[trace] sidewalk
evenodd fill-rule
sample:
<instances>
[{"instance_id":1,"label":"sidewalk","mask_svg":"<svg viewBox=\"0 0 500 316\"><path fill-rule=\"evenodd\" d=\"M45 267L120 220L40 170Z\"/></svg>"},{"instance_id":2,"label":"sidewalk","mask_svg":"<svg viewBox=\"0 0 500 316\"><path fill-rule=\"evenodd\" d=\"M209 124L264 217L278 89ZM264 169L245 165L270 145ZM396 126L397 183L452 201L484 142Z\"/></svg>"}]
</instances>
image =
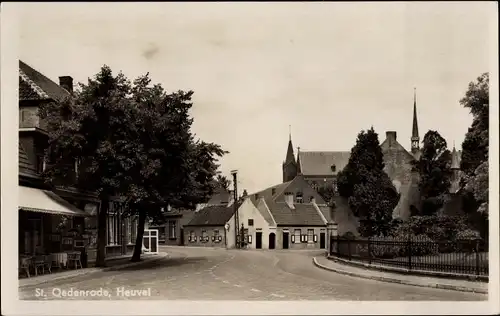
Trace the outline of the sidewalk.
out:
<instances>
[{"instance_id":1,"label":"sidewalk","mask_svg":"<svg viewBox=\"0 0 500 316\"><path fill-rule=\"evenodd\" d=\"M30 278L24 278L19 280L19 288L34 286L52 281L76 277L79 276L86 275L102 271L107 271L134 266L162 259L168 256L168 254L163 252L164 253L152 254L145 254L141 255L141 262L130 262L131 255L111 258L106 261L106 267L102 268L92 267L80 269L70 270L37 276L33 276Z\"/></svg>"},{"instance_id":2,"label":"sidewalk","mask_svg":"<svg viewBox=\"0 0 500 316\"><path fill-rule=\"evenodd\" d=\"M402 284L415 286L435 288L477 293L488 294L488 282L476 282L464 280L447 279L441 278L421 276L400 274L361 268L356 267L339 263L321 256L313 257L313 263L318 267L330 271L350 276L386 282Z\"/></svg>"}]
</instances>

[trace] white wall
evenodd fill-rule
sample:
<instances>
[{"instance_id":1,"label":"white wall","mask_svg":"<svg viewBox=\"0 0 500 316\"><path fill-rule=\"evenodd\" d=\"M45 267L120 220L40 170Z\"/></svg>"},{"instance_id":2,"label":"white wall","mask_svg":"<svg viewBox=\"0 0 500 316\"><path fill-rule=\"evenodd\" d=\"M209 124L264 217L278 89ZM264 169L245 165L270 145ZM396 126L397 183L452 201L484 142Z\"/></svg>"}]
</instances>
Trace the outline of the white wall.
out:
<instances>
[{"instance_id":1,"label":"white wall","mask_svg":"<svg viewBox=\"0 0 500 316\"><path fill-rule=\"evenodd\" d=\"M270 229L269 224L264 218L251 200L248 197L242 204L238 210L239 220L239 228L243 224L244 228L248 229L248 233L252 236L252 243L247 245L247 248L252 249L256 249L256 238L257 232L262 232L262 249L269 249L269 237ZM248 226L248 220L253 218L253 226ZM276 232L275 228L272 232Z\"/></svg>"},{"instance_id":2,"label":"white wall","mask_svg":"<svg viewBox=\"0 0 500 316\"><path fill-rule=\"evenodd\" d=\"M235 232L235 217L234 214L228 222L229 226L229 230L227 230L225 231L226 235L226 243L227 241L226 247L229 248L235 248L236 241Z\"/></svg>"}]
</instances>

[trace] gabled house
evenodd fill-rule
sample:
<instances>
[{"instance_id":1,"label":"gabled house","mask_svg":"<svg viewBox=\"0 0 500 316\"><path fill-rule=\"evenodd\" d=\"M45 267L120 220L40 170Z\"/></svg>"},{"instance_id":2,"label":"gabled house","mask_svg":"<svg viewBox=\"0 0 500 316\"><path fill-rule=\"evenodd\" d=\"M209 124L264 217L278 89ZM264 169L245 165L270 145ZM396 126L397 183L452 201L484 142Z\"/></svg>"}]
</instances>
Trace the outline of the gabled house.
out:
<instances>
[{"instance_id":1,"label":"gabled house","mask_svg":"<svg viewBox=\"0 0 500 316\"><path fill-rule=\"evenodd\" d=\"M88 260L92 261L96 257L97 225L97 214L101 203L95 192L83 192L73 187L58 185L47 187L43 182L40 176L48 164L44 159L44 152L48 145L48 138L45 122L37 115L40 105L54 102L58 104L73 93L73 79L69 76L60 76L59 85L24 62L19 60L19 206L20 226L20 234L19 238L20 252L32 252L32 244L40 244L39 250L45 252L55 251L75 245L86 245ZM109 213L106 225L107 230L106 251L107 256L121 255L132 252L135 242L137 224L135 218L126 218L121 216L125 206L118 197L110 203ZM79 234L82 240L73 243L67 231L73 231L71 235ZM72 210L72 213L64 212L60 209L64 207ZM60 217L47 219L47 213ZM31 207L26 203L37 203L38 207ZM59 205L58 213L54 214L55 204ZM34 216L38 216L37 220L30 220ZM30 231L29 235L21 231ZM49 199L41 198L49 195ZM75 162L75 177L77 165ZM25 218L28 224L24 225Z\"/></svg>"},{"instance_id":2,"label":"gabled house","mask_svg":"<svg viewBox=\"0 0 500 316\"><path fill-rule=\"evenodd\" d=\"M322 213L328 213L328 209L326 204L322 197L310 186L303 176L299 175L292 180L266 189L262 191L249 195L248 199L251 200L263 220L259 220L262 226L267 225L267 227L255 227L253 239L259 238L257 228L261 228L262 232L266 231L268 236L263 236L263 240L267 241L268 249L322 249L326 248L327 242L327 232L326 227L329 219ZM257 214L252 207L239 207L239 218L243 219ZM247 223L241 223L247 225Z\"/></svg>"}]
</instances>

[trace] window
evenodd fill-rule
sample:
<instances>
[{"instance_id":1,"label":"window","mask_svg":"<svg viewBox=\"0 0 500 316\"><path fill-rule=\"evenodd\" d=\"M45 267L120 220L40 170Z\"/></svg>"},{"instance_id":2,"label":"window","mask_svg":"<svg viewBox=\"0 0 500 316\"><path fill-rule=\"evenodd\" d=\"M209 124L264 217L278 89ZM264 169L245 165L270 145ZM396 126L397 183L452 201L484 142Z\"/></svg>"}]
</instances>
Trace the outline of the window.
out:
<instances>
[{"instance_id":1,"label":"window","mask_svg":"<svg viewBox=\"0 0 500 316\"><path fill-rule=\"evenodd\" d=\"M135 216L127 218L128 234L128 243L130 244L134 244L136 240L136 233L137 225L137 221Z\"/></svg>"},{"instance_id":2,"label":"window","mask_svg":"<svg viewBox=\"0 0 500 316\"><path fill-rule=\"evenodd\" d=\"M202 242L207 242L208 240L208 236L206 230L202 230L202 234L201 239Z\"/></svg>"},{"instance_id":3,"label":"window","mask_svg":"<svg viewBox=\"0 0 500 316\"><path fill-rule=\"evenodd\" d=\"M335 164L331 166L331 170L332 172L336 172L336 165Z\"/></svg>"},{"instance_id":4,"label":"window","mask_svg":"<svg viewBox=\"0 0 500 316\"><path fill-rule=\"evenodd\" d=\"M316 182L312 182L311 185L312 188L317 191L319 188L317 183Z\"/></svg>"},{"instance_id":5,"label":"window","mask_svg":"<svg viewBox=\"0 0 500 316\"><path fill-rule=\"evenodd\" d=\"M196 239L195 233L194 231L190 231L188 241L191 242L196 242L197 238Z\"/></svg>"},{"instance_id":6,"label":"window","mask_svg":"<svg viewBox=\"0 0 500 316\"><path fill-rule=\"evenodd\" d=\"M37 155L36 158L36 168L38 173L42 173L45 170L46 166L45 160L43 155Z\"/></svg>"},{"instance_id":7,"label":"window","mask_svg":"<svg viewBox=\"0 0 500 316\"><path fill-rule=\"evenodd\" d=\"M292 235L292 243L299 243L301 236L301 230L299 229L295 229L294 231L294 235Z\"/></svg>"},{"instance_id":8,"label":"window","mask_svg":"<svg viewBox=\"0 0 500 316\"><path fill-rule=\"evenodd\" d=\"M253 226L254 224L254 220L252 219L248 219L248 226Z\"/></svg>"},{"instance_id":9,"label":"window","mask_svg":"<svg viewBox=\"0 0 500 316\"><path fill-rule=\"evenodd\" d=\"M303 203L303 197L302 192L297 192L296 195L296 202L299 203Z\"/></svg>"},{"instance_id":10,"label":"window","mask_svg":"<svg viewBox=\"0 0 500 316\"><path fill-rule=\"evenodd\" d=\"M78 173L80 162L81 161L77 158L78 159L75 159L74 165L74 169L76 178L78 178Z\"/></svg>"},{"instance_id":11,"label":"window","mask_svg":"<svg viewBox=\"0 0 500 316\"><path fill-rule=\"evenodd\" d=\"M308 229L307 232L307 242L311 243L314 242L314 230L312 229Z\"/></svg>"},{"instance_id":12,"label":"window","mask_svg":"<svg viewBox=\"0 0 500 316\"><path fill-rule=\"evenodd\" d=\"M212 241L217 243L221 241L221 237L219 233L219 230L213 230L213 232Z\"/></svg>"},{"instance_id":13,"label":"window","mask_svg":"<svg viewBox=\"0 0 500 316\"><path fill-rule=\"evenodd\" d=\"M174 220L172 220L168 222L168 233L169 239L176 239L176 227L177 222Z\"/></svg>"}]
</instances>

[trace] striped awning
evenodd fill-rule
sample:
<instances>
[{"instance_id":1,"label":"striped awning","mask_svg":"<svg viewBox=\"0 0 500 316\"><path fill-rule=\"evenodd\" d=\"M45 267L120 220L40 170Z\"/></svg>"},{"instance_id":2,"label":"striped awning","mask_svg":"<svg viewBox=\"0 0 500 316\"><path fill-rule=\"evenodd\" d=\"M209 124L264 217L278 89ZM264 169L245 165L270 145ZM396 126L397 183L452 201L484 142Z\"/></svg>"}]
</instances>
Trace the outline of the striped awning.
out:
<instances>
[{"instance_id":1,"label":"striped awning","mask_svg":"<svg viewBox=\"0 0 500 316\"><path fill-rule=\"evenodd\" d=\"M21 186L18 186L18 208L21 210L38 212L69 216L78 216L85 217L91 215L79 209L53 192L39 189Z\"/></svg>"}]
</instances>

